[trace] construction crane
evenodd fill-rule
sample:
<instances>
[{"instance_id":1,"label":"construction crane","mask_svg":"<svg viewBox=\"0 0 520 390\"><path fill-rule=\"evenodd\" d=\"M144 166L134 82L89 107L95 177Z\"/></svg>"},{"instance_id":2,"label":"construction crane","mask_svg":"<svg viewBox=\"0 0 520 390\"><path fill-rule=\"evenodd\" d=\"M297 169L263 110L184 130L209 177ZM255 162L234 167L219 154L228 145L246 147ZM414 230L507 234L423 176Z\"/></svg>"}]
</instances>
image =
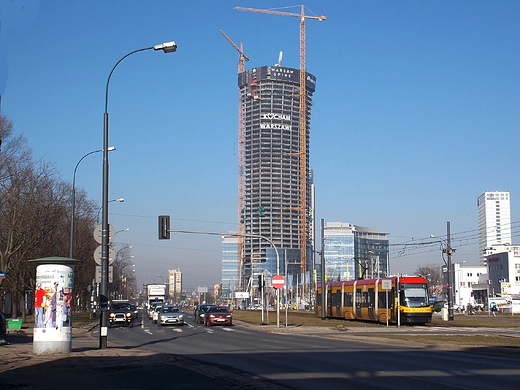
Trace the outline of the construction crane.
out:
<instances>
[{"instance_id":1,"label":"construction crane","mask_svg":"<svg viewBox=\"0 0 520 390\"><path fill-rule=\"evenodd\" d=\"M305 5L300 5L301 9L300 13L287 12L276 9L260 9L241 7L234 7L234 10L275 15L296 17L300 18L300 98L299 127L300 183L300 252L301 272L305 275L306 271L307 255L306 251L307 247L307 222L308 218L307 213L307 121L306 114L307 110L306 97L306 52L305 19L326 20L326 16L314 16L305 14Z\"/></svg>"},{"instance_id":2,"label":"construction crane","mask_svg":"<svg viewBox=\"0 0 520 390\"><path fill-rule=\"evenodd\" d=\"M239 232L238 239L238 269L241 270L242 259L243 255L244 237L243 235L244 231L244 224L242 220L244 212L243 180L243 174L244 170L243 166L244 152L244 131L242 109L240 99L240 95L239 93L238 120L239 129L238 134L238 210L238 228ZM249 57L244 54L242 42L240 42L240 47L235 44L224 31L220 29L219 31L224 37L239 53L238 68L238 74L245 72L245 62L249 61ZM238 277L239 287L241 287L242 278Z\"/></svg>"},{"instance_id":3,"label":"construction crane","mask_svg":"<svg viewBox=\"0 0 520 390\"><path fill-rule=\"evenodd\" d=\"M219 31L224 37L239 53L238 69L238 73L240 73L244 72L245 68L245 61L249 61L249 57L243 52L243 46L241 41L240 46L240 47L235 44L224 31L220 29Z\"/></svg>"}]
</instances>

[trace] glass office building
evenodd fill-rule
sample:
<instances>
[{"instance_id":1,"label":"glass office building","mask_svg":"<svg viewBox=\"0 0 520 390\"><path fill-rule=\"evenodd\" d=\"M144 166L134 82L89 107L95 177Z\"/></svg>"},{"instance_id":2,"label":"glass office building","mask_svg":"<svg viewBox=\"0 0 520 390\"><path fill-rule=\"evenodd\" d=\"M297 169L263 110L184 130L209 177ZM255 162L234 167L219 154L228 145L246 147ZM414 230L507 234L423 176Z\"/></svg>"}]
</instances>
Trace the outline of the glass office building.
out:
<instances>
[{"instance_id":1,"label":"glass office building","mask_svg":"<svg viewBox=\"0 0 520 390\"><path fill-rule=\"evenodd\" d=\"M222 293L221 298L226 299L233 299L233 294L238 287L238 279L239 275L238 262L238 237L234 236L224 236L222 240Z\"/></svg>"},{"instance_id":2,"label":"glass office building","mask_svg":"<svg viewBox=\"0 0 520 390\"><path fill-rule=\"evenodd\" d=\"M346 223L339 223L333 222L327 224L324 228L324 246L325 278L326 282L341 281L366 278L379 278L388 276L389 242L386 233L382 233L376 228L371 228L363 227Z\"/></svg>"}]
</instances>

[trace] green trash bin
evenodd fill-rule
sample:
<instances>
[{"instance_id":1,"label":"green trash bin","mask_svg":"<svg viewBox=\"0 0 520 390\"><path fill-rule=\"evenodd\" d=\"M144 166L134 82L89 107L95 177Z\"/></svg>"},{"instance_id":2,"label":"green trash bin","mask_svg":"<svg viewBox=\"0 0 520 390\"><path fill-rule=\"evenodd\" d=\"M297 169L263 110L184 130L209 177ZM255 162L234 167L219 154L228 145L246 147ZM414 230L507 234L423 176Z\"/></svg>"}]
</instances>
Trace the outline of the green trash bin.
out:
<instances>
[{"instance_id":1,"label":"green trash bin","mask_svg":"<svg viewBox=\"0 0 520 390\"><path fill-rule=\"evenodd\" d=\"M8 319L7 328L8 331L22 332L22 319Z\"/></svg>"}]
</instances>

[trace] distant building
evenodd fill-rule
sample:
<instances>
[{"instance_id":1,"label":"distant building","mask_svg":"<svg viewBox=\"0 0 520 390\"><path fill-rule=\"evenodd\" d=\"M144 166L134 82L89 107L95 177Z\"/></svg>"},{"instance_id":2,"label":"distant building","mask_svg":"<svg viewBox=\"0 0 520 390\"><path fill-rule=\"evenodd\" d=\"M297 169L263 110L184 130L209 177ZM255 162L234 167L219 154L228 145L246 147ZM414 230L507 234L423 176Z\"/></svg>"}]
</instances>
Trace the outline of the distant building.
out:
<instances>
[{"instance_id":1,"label":"distant building","mask_svg":"<svg viewBox=\"0 0 520 390\"><path fill-rule=\"evenodd\" d=\"M174 303L179 303L182 299L182 272L178 269L176 270L169 270L168 273L169 297L170 301Z\"/></svg>"},{"instance_id":2,"label":"distant building","mask_svg":"<svg viewBox=\"0 0 520 390\"><path fill-rule=\"evenodd\" d=\"M238 263L238 236L223 236L222 241L222 283L220 295L222 299L233 299L233 292L237 290L239 274Z\"/></svg>"},{"instance_id":3,"label":"distant building","mask_svg":"<svg viewBox=\"0 0 520 390\"><path fill-rule=\"evenodd\" d=\"M486 249L486 258L488 270L489 286L489 292L490 296L505 295L520 294L520 246L508 245L497 245Z\"/></svg>"},{"instance_id":4,"label":"distant building","mask_svg":"<svg viewBox=\"0 0 520 390\"><path fill-rule=\"evenodd\" d=\"M473 305L482 305L486 306L487 296L487 266L466 266L460 263L452 263L453 281L453 293L454 297L453 302L454 308L464 309L467 305L469 303ZM444 285L447 285L447 268L444 264L442 267L442 272L444 283ZM444 289L444 293L446 294L448 290ZM483 285L484 290L482 293L481 290Z\"/></svg>"},{"instance_id":5,"label":"distant building","mask_svg":"<svg viewBox=\"0 0 520 390\"><path fill-rule=\"evenodd\" d=\"M332 281L340 281L365 278L374 278L387 277L389 270L388 260L389 258L389 241L386 233L381 233L379 229L375 228L370 228L354 225L348 223L328 222L324 229L324 246L325 278L327 282Z\"/></svg>"},{"instance_id":6,"label":"distant building","mask_svg":"<svg viewBox=\"0 0 520 390\"><path fill-rule=\"evenodd\" d=\"M497 245L508 245L512 244L510 205L510 195L508 191L493 191L491 192L485 192L480 195L477 202L478 214L479 244L479 255L480 265L486 265L485 249Z\"/></svg>"}]
</instances>

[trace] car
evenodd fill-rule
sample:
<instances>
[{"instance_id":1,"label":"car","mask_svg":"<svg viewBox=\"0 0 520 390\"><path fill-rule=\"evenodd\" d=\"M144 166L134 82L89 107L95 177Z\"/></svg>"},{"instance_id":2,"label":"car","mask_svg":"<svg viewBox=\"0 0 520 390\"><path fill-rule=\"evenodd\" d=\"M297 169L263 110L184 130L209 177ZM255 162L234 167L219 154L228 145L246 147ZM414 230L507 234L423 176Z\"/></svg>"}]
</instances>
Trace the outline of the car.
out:
<instances>
[{"instance_id":1,"label":"car","mask_svg":"<svg viewBox=\"0 0 520 390\"><path fill-rule=\"evenodd\" d=\"M132 327L134 320L134 314L129 302L112 302L109 309L109 317L108 315L109 326L120 325Z\"/></svg>"},{"instance_id":2,"label":"car","mask_svg":"<svg viewBox=\"0 0 520 390\"><path fill-rule=\"evenodd\" d=\"M227 325L232 325L232 314L228 308L224 306L215 306L211 307L205 312L204 321L205 326L218 325L216 324Z\"/></svg>"},{"instance_id":3,"label":"car","mask_svg":"<svg viewBox=\"0 0 520 390\"><path fill-rule=\"evenodd\" d=\"M155 305L152 311L152 316L151 318L153 323L157 323L159 310L165 305L162 304L159 304Z\"/></svg>"},{"instance_id":4,"label":"car","mask_svg":"<svg viewBox=\"0 0 520 390\"><path fill-rule=\"evenodd\" d=\"M217 306L213 304L200 304L195 311L194 318L194 322L202 324L204 323L205 312L209 309L209 308Z\"/></svg>"},{"instance_id":5,"label":"car","mask_svg":"<svg viewBox=\"0 0 520 390\"><path fill-rule=\"evenodd\" d=\"M157 318L157 322L158 326L169 325L169 324L184 325L185 323L184 318L184 314L177 305L163 305L158 311Z\"/></svg>"},{"instance_id":6,"label":"car","mask_svg":"<svg viewBox=\"0 0 520 390\"><path fill-rule=\"evenodd\" d=\"M135 320L136 319L138 319L139 315L139 311L136 304L132 304L132 302L130 305L132 310L133 310Z\"/></svg>"},{"instance_id":7,"label":"car","mask_svg":"<svg viewBox=\"0 0 520 390\"><path fill-rule=\"evenodd\" d=\"M6 317L2 311L0 311L0 336L5 336L7 333L7 321Z\"/></svg>"},{"instance_id":8,"label":"car","mask_svg":"<svg viewBox=\"0 0 520 390\"><path fill-rule=\"evenodd\" d=\"M151 319L152 319L154 310L157 305L162 304L162 302L154 302L156 303L151 303L148 308L147 313L148 311L148 318Z\"/></svg>"}]
</instances>

